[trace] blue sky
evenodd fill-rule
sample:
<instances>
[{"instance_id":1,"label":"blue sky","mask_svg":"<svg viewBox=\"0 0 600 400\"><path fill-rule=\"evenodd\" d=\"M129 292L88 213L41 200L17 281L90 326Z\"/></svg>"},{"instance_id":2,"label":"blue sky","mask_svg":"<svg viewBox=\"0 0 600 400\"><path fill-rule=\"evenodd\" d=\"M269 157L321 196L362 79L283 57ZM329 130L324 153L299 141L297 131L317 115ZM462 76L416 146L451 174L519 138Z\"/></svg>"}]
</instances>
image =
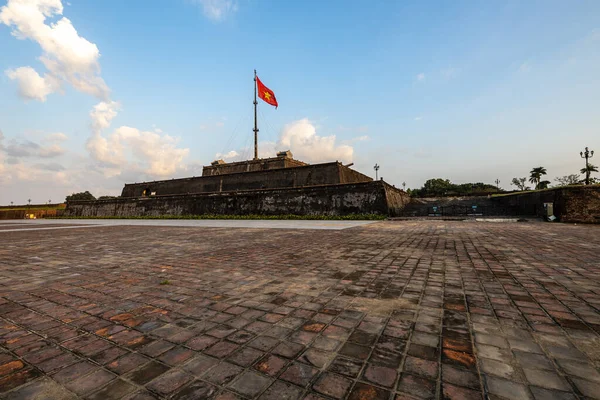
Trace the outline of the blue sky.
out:
<instances>
[{"instance_id":1,"label":"blue sky","mask_svg":"<svg viewBox=\"0 0 600 400\"><path fill-rule=\"evenodd\" d=\"M359 171L372 175L375 162L381 166L380 175L391 184L418 187L428 178L439 177L458 182L501 180L501 185L509 190L511 177L526 176L531 167L546 166L549 179L578 171L583 166L578 154L586 145L600 152L600 3L596 1L419 2L367 1L292 2L247 0L95 1L8 0L0 16L0 204L60 200L73 191L88 190L97 195L119 193L124 182L198 175L201 167L221 155L232 161L249 155L252 136L252 72L256 68L262 81L276 93L280 107L276 110L262 102L258 107L262 156L289 147L297 158L312 162L336 160L353 163Z\"/></svg>"}]
</instances>

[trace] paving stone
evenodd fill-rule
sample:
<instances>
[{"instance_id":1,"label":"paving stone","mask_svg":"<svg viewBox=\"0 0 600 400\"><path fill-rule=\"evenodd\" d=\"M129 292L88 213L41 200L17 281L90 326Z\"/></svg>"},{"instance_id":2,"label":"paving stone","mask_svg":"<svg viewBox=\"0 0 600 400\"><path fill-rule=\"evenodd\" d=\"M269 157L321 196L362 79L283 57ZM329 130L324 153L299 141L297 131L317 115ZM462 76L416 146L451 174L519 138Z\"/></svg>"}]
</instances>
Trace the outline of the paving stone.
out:
<instances>
[{"instance_id":1,"label":"paving stone","mask_svg":"<svg viewBox=\"0 0 600 400\"><path fill-rule=\"evenodd\" d=\"M18 371L14 373L0 378L0 393L7 392L15 388L25 384L38 378L42 374L38 371L30 368L26 368Z\"/></svg>"},{"instance_id":2,"label":"paving stone","mask_svg":"<svg viewBox=\"0 0 600 400\"><path fill-rule=\"evenodd\" d=\"M245 396L252 397L256 396L268 387L273 381L273 380L257 373L252 371L247 370L240 374L233 382L228 385L229 388L238 393Z\"/></svg>"},{"instance_id":3,"label":"paving stone","mask_svg":"<svg viewBox=\"0 0 600 400\"><path fill-rule=\"evenodd\" d=\"M512 365L499 361L484 358L480 358L479 361L481 371L491 375L495 375L502 378L511 380L516 381L522 381L521 374Z\"/></svg>"},{"instance_id":4,"label":"paving stone","mask_svg":"<svg viewBox=\"0 0 600 400\"><path fill-rule=\"evenodd\" d=\"M556 224L503 224L437 221L384 221L342 231L239 229L119 226L80 230L76 236L70 230L13 232L2 239L7 249L28 241L41 243L28 258L16 257L14 252L0 252L0 277L12 283L15 264L24 276L35 276L24 285L11 283L0 301L0 391L15 393L46 376L61 385L78 385L83 397L141 399L163 396L141 388L179 371L191 380L164 397L192 398L196 396L249 397L228 387L246 370L277 382L256 395L275 393L281 383L302 392L306 398L332 398L312 388L327 376L338 376L351 382L342 398L415 398L431 396L430 383L440 379L433 392L442 398L518 398L522 391L537 398L595 397L600 375L593 362L600 328L597 252L600 238L589 233L593 227ZM401 372L395 392L388 394L383 381L377 383L373 369ZM272 365L262 373L255 368L258 362L269 359ZM167 275L172 285L159 285L158 274ZM540 257L540 240L547 244ZM483 372L484 386L479 380L479 371ZM388 305L400 300L402 307Z\"/></svg>"},{"instance_id":5,"label":"paving stone","mask_svg":"<svg viewBox=\"0 0 600 400\"><path fill-rule=\"evenodd\" d=\"M279 377L284 380L295 384L302 387L306 387L312 380L319 370L303 363L293 362Z\"/></svg>"},{"instance_id":6,"label":"paving stone","mask_svg":"<svg viewBox=\"0 0 600 400\"><path fill-rule=\"evenodd\" d=\"M214 345L208 349L203 352L206 354L218 358L224 358L228 356L241 346L234 343L223 341Z\"/></svg>"},{"instance_id":7,"label":"paving stone","mask_svg":"<svg viewBox=\"0 0 600 400\"><path fill-rule=\"evenodd\" d=\"M501 348L509 348L507 340L503 337L495 335L479 333L475 333L475 342L480 343Z\"/></svg>"},{"instance_id":8,"label":"paving stone","mask_svg":"<svg viewBox=\"0 0 600 400\"><path fill-rule=\"evenodd\" d=\"M352 389L348 397L348 400L387 400L390 396L390 392L378 387L367 384L362 382L358 382Z\"/></svg>"},{"instance_id":9,"label":"paving stone","mask_svg":"<svg viewBox=\"0 0 600 400\"><path fill-rule=\"evenodd\" d=\"M138 353L129 353L113 361L106 365L107 368L114 372L118 374L124 374L134 369L135 369L148 362L149 360L148 358Z\"/></svg>"},{"instance_id":10,"label":"paving stone","mask_svg":"<svg viewBox=\"0 0 600 400\"><path fill-rule=\"evenodd\" d=\"M490 393L499 396L503 398L514 400L523 400L532 398L529 391L527 386L522 384L507 380L504 379L487 376L486 379L488 389Z\"/></svg>"},{"instance_id":11,"label":"paving stone","mask_svg":"<svg viewBox=\"0 0 600 400\"><path fill-rule=\"evenodd\" d=\"M203 381L195 380L190 384L186 386L172 396L171 399L178 400L187 400L208 399L213 397L218 391L218 387Z\"/></svg>"},{"instance_id":12,"label":"paving stone","mask_svg":"<svg viewBox=\"0 0 600 400\"><path fill-rule=\"evenodd\" d=\"M405 373L402 373L397 389L399 393L400 392L405 394L414 395L419 398L426 399L434 399L436 391L436 382L423 377L418 376Z\"/></svg>"},{"instance_id":13,"label":"paving stone","mask_svg":"<svg viewBox=\"0 0 600 400\"><path fill-rule=\"evenodd\" d=\"M523 368L533 369L537 369L554 370L554 366L550 360L546 356L542 354L536 354L517 351L514 351L515 356L519 363Z\"/></svg>"},{"instance_id":14,"label":"paving stone","mask_svg":"<svg viewBox=\"0 0 600 400\"><path fill-rule=\"evenodd\" d=\"M397 376L396 370L391 368L381 366L373 365L367 365L364 374L364 379L368 381L376 384L382 386L390 388L394 386Z\"/></svg>"},{"instance_id":15,"label":"paving stone","mask_svg":"<svg viewBox=\"0 0 600 400\"><path fill-rule=\"evenodd\" d=\"M516 338L509 338L508 340L511 348L514 350L519 350L524 352L537 353L541 355L542 351L538 344L531 340L523 340Z\"/></svg>"},{"instance_id":16,"label":"paving stone","mask_svg":"<svg viewBox=\"0 0 600 400\"><path fill-rule=\"evenodd\" d=\"M83 361L72 365L58 371L55 374L51 375L54 380L62 384L64 384L71 381L88 374L95 370L99 369L98 366L86 361Z\"/></svg>"},{"instance_id":17,"label":"paving stone","mask_svg":"<svg viewBox=\"0 0 600 400\"><path fill-rule=\"evenodd\" d=\"M311 348L304 353L299 359L301 361L308 364L321 369L328 365L333 358L334 358L335 354L331 352L326 352L316 349Z\"/></svg>"},{"instance_id":18,"label":"paving stone","mask_svg":"<svg viewBox=\"0 0 600 400\"><path fill-rule=\"evenodd\" d=\"M269 351L279 343L279 340L278 340L274 338L264 336L260 336L253 340L248 343L248 346L264 351Z\"/></svg>"},{"instance_id":19,"label":"paving stone","mask_svg":"<svg viewBox=\"0 0 600 400\"><path fill-rule=\"evenodd\" d=\"M166 396L171 394L193 379L191 375L183 371L179 370L172 370L163 374L146 385L146 388L162 396Z\"/></svg>"},{"instance_id":20,"label":"paving stone","mask_svg":"<svg viewBox=\"0 0 600 400\"><path fill-rule=\"evenodd\" d=\"M287 342L282 342L271 351L275 354L287 358L295 358L305 347L297 343Z\"/></svg>"},{"instance_id":21,"label":"paving stone","mask_svg":"<svg viewBox=\"0 0 600 400\"><path fill-rule=\"evenodd\" d=\"M224 385L231 381L243 371L241 367L231 364L227 362L223 362L218 365L212 368L202 376L203 379L215 384L220 385Z\"/></svg>"},{"instance_id":22,"label":"paving stone","mask_svg":"<svg viewBox=\"0 0 600 400\"><path fill-rule=\"evenodd\" d=\"M259 398L261 400L295 400L300 398L303 391L302 389L290 384L285 383L280 381L277 381L267 389Z\"/></svg>"},{"instance_id":23,"label":"paving stone","mask_svg":"<svg viewBox=\"0 0 600 400\"><path fill-rule=\"evenodd\" d=\"M537 387L530 386L530 389L534 396L535 400L575 400L577 399L572 393L568 392L563 392L555 390L551 390Z\"/></svg>"},{"instance_id":24,"label":"paving stone","mask_svg":"<svg viewBox=\"0 0 600 400\"><path fill-rule=\"evenodd\" d=\"M369 347L348 342L339 350L339 354L351 358L355 358L361 360L366 360L369 356L371 352L371 348Z\"/></svg>"},{"instance_id":25,"label":"paving stone","mask_svg":"<svg viewBox=\"0 0 600 400\"><path fill-rule=\"evenodd\" d=\"M533 385L549 389L555 389L563 391L570 391L570 386L564 379L554 372L541 370L531 369L523 369L528 382Z\"/></svg>"},{"instance_id":26,"label":"paving stone","mask_svg":"<svg viewBox=\"0 0 600 400\"><path fill-rule=\"evenodd\" d=\"M77 399L77 396L67 390L49 378L45 377L43 378L9 393L5 398L6 400L45 399L50 399L73 400Z\"/></svg>"},{"instance_id":27,"label":"paving stone","mask_svg":"<svg viewBox=\"0 0 600 400\"><path fill-rule=\"evenodd\" d=\"M418 344L435 348L439 345L439 336L437 335L421 332L414 332L411 338L412 343Z\"/></svg>"},{"instance_id":28,"label":"paving stone","mask_svg":"<svg viewBox=\"0 0 600 400\"><path fill-rule=\"evenodd\" d=\"M600 384L600 373L594 368L590 365L582 361L562 360L558 360L558 364L567 374L586 379L587 380L596 382Z\"/></svg>"},{"instance_id":29,"label":"paving stone","mask_svg":"<svg viewBox=\"0 0 600 400\"><path fill-rule=\"evenodd\" d=\"M219 339L209 336L203 335L191 339L186 342L186 346L187 346L193 350L201 351L211 346L219 341Z\"/></svg>"},{"instance_id":30,"label":"paving stone","mask_svg":"<svg viewBox=\"0 0 600 400\"><path fill-rule=\"evenodd\" d=\"M482 395L480 391L454 385L447 382L442 382L442 394L444 400L482 400Z\"/></svg>"},{"instance_id":31,"label":"paving stone","mask_svg":"<svg viewBox=\"0 0 600 400\"><path fill-rule=\"evenodd\" d=\"M341 342L337 340L325 337L317 337L314 341L312 345L312 347L322 350L327 351L333 351L337 350L340 346Z\"/></svg>"},{"instance_id":32,"label":"paving stone","mask_svg":"<svg viewBox=\"0 0 600 400\"><path fill-rule=\"evenodd\" d=\"M171 369L163 364L162 364L155 361L151 361L140 368L128 374L130 380L135 383L140 385L144 385L149 382L153 379Z\"/></svg>"},{"instance_id":33,"label":"paving stone","mask_svg":"<svg viewBox=\"0 0 600 400\"><path fill-rule=\"evenodd\" d=\"M323 373L313 385L312 388L319 393L329 396L336 399L340 399L344 398L350 387L352 383L350 380L339 375L334 374L325 372L327 373Z\"/></svg>"},{"instance_id":34,"label":"paving stone","mask_svg":"<svg viewBox=\"0 0 600 400\"><path fill-rule=\"evenodd\" d=\"M88 375L84 376L72 381L65 384L65 387L71 391L81 396L82 395L88 394L98 389L115 378L116 376L104 370L99 369L95 371Z\"/></svg>"},{"instance_id":35,"label":"paving stone","mask_svg":"<svg viewBox=\"0 0 600 400\"><path fill-rule=\"evenodd\" d=\"M436 361L432 361L418 358L417 357L407 356L405 360L404 367L404 371L416 375L418 375L433 379L437 378L439 365Z\"/></svg>"},{"instance_id":36,"label":"paving stone","mask_svg":"<svg viewBox=\"0 0 600 400\"><path fill-rule=\"evenodd\" d=\"M273 376L277 375L283 368L288 362L286 359L270 354L265 356L254 365L254 369L255 369L263 373L268 375Z\"/></svg>"},{"instance_id":37,"label":"paving stone","mask_svg":"<svg viewBox=\"0 0 600 400\"><path fill-rule=\"evenodd\" d=\"M131 384L120 379L116 379L89 397L90 400L116 400L121 399L125 397L129 394L137 390L137 387Z\"/></svg>"},{"instance_id":38,"label":"paving stone","mask_svg":"<svg viewBox=\"0 0 600 400\"><path fill-rule=\"evenodd\" d=\"M357 360L349 359L342 357L336 357L331 363L328 369L329 371L344 375L349 377L356 378L359 374L363 366L363 362Z\"/></svg>"},{"instance_id":39,"label":"paving stone","mask_svg":"<svg viewBox=\"0 0 600 400\"><path fill-rule=\"evenodd\" d=\"M600 399L600 384L596 382L593 382L586 380L578 378L571 378L577 388L583 395L593 399Z\"/></svg>"},{"instance_id":40,"label":"paving stone","mask_svg":"<svg viewBox=\"0 0 600 400\"><path fill-rule=\"evenodd\" d=\"M512 359L510 352L505 349L501 349L497 347L486 345L481 344L477 344L476 347L478 356L495 360L507 363L510 363Z\"/></svg>"}]
</instances>

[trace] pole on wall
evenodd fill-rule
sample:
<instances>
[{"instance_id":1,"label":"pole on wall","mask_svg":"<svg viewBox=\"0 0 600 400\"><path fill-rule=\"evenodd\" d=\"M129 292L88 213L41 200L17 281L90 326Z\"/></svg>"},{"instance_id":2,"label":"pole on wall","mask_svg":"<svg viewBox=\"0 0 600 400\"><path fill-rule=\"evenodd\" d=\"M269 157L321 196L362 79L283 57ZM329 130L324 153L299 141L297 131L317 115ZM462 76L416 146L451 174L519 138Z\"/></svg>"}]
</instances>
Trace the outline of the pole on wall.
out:
<instances>
[{"instance_id":1,"label":"pole on wall","mask_svg":"<svg viewBox=\"0 0 600 400\"><path fill-rule=\"evenodd\" d=\"M256 84L257 77L256 70L254 70L254 103L253 101L254 107L254 130L253 128L254 134L254 160L258 160L258 132L259 130L257 126L257 82Z\"/></svg>"}]
</instances>

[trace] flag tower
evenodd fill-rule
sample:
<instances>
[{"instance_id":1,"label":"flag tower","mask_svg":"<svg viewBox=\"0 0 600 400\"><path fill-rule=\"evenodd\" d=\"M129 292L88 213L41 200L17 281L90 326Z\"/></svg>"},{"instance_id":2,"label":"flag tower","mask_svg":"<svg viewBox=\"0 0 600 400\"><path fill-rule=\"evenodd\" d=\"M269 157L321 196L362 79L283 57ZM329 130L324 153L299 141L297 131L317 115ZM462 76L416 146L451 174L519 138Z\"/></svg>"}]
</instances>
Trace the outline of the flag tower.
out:
<instances>
[{"instance_id":1,"label":"flag tower","mask_svg":"<svg viewBox=\"0 0 600 400\"><path fill-rule=\"evenodd\" d=\"M254 130L253 128L254 134L254 160L258 160L258 132L259 130L257 126L257 77L256 70L254 70L254 103L253 101L254 107Z\"/></svg>"},{"instance_id":2,"label":"flag tower","mask_svg":"<svg viewBox=\"0 0 600 400\"><path fill-rule=\"evenodd\" d=\"M258 93L258 97L267 103L273 106L278 107L278 103L275 96L274 92L263 84L257 76L255 69L254 72L254 130L254 160L258 160L258 132L259 130L257 124L257 91Z\"/></svg>"}]
</instances>

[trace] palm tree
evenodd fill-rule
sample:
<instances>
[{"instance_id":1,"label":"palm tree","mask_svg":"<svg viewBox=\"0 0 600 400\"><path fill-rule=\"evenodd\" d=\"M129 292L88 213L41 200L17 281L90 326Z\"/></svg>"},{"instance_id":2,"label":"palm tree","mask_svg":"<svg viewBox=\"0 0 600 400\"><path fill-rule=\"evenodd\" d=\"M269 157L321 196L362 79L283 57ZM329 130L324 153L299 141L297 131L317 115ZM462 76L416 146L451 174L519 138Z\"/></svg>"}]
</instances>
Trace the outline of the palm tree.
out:
<instances>
[{"instance_id":1,"label":"palm tree","mask_svg":"<svg viewBox=\"0 0 600 400\"><path fill-rule=\"evenodd\" d=\"M598 172L598 167L597 167L593 164L588 163L585 168L582 168L578 171L580 172L586 176L588 175L586 174L592 174L592 172Z\"/></svg>"},{"instance_id":2,"label":"palm tree","mask_svg":"<svg viewBox=\"0 0 600 400\"><path fill-rule=\"evenodd\" d=\"M529 181L533 184L535 184L535 187L537 190L541 180L542 176L547 174L546 168L542 167L537 167L532 169L530 173L530 177Z\"/></svg>"}]
</instances>

